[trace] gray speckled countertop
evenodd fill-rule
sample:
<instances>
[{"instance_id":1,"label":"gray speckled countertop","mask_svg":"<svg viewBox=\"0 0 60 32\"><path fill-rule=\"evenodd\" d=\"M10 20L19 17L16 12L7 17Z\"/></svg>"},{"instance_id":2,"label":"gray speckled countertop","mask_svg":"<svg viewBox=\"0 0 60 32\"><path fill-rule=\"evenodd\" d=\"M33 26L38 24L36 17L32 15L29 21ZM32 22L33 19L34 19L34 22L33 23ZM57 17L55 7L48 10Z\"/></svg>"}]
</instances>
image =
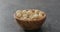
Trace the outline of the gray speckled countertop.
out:
<instances>
[{"instance_id":1,"label":"gray speckled countertop","mask_svg":"<svg viewBox=\"0 0 60 32\"><path fill-rule=\"evenodd\" d=\"M42 31L45 32L60 32L60 0L0 0L0 32L24 32L22 28L18 25L13 17L13 13L14 14L16 10L21 9L28 9L33 8L40 9L46 12L47 16L46 22L44 24L42 28Z\"/></svg>"}]
</instances>

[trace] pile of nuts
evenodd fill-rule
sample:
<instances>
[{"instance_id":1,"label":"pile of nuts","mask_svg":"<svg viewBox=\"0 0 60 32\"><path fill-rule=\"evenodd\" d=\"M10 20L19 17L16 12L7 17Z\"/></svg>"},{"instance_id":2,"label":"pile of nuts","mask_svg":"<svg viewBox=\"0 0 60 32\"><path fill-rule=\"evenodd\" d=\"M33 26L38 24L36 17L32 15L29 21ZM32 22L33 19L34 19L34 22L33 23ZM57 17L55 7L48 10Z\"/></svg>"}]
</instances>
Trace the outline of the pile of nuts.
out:
<instances>
[{"instance_id":1,"label":"pile of nuts","mask_svg":"<svg viewBox=\"0 0 60 32\"><path fill-rule=\"evenodd\" d=\"M44 16L44 12L41 11L37 9L30 9L28 10L17 10L16 12L16 16L20 19L39 19L43 17Z\"/></svg>"}]
</instances>

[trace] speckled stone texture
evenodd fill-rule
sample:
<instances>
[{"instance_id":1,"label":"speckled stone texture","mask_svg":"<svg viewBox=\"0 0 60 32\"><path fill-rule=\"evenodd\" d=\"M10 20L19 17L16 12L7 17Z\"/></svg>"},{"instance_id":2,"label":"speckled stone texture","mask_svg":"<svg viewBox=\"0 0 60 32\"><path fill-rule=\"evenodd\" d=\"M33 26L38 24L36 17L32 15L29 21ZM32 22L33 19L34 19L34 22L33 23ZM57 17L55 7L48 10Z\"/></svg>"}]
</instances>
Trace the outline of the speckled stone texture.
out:
<instances>
[{"instance_id":1,"label":"speckled stone texture","mask_svg":"<svg viewBox=\"0 0 60 32\"><path fill-rule=\"evenodd\" d=\"M44 32L60 32L60 0L0 0L0 32L24 32L22 28L18 25L16 21L13 17L13 13L14 14L16 10L21 9L34 8L36 8L46 12L47 13L47 17L46 21L42 27L41 31L42 30ZM39 30L39 32L40 32L40 31Z\"/></svg>"}]
</instances>

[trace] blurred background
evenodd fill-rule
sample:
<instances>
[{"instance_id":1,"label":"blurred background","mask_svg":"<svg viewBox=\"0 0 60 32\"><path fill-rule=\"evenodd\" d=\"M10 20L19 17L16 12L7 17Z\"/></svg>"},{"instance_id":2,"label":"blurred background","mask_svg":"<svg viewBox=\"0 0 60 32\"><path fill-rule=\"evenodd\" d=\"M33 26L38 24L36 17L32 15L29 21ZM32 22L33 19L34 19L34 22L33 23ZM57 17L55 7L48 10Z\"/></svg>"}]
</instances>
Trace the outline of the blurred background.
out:
<instances>
[{"instance_id":1,"label":"blurred background","mask_svg":"<svg viewBox=\"0 0 60 32\"><path fill-rule=\"evenodd\" d=\"M43 24L42 28L42 32L60 32L60 0L0 0L0 32L24 32L24 30L18 25L13 16L13 14L14 14L16 10L21 9L39 9L45 12L46 12L47 16L46 22ZM39 30L39 32L40 32L40 31Z\"/></svg>"}]
</instances>

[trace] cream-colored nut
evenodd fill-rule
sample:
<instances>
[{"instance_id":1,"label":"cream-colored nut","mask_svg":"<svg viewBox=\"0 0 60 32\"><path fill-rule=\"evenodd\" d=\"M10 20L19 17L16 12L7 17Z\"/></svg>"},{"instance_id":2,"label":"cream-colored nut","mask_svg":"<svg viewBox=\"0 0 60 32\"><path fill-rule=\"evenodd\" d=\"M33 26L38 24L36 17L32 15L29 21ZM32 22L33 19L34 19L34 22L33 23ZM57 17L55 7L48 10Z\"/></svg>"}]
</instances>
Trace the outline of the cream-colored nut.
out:
<instances>
[{"instance_id":1,"label":"cream-colored nut","mask_svg":"<svg viewBox=\"0 0 60 32\"><path fill-rule=\"evenodd\" d=\"M39 10L35 10L35 12L37 15L40 11Z\"/></svg>"},{"instance_id":2,"label":"cream-colored nut","mask_svg":"<svg viewBox=\"0 0 60 32\"><path fill-rule=\"evenodd\" d=\"M38 18L39 15L38 14L34 14L31 18L35 19Z\"/></svg>"},{"instance_id":3,"label":"cream-colored nut","mask_svg":"<svg viewBox=\"0 0 60 32\"><path fill-rule=\"evenodd\" d=\"M26 12L28 13L27 14L31 15L32 14L34 13L30 10Z\"/></svg>"},{"instance_id":4,"label":"cream-colored nut","mask_svg":"<svg viewBox=\"0 0 60 32\"><path fill-rule=\"evenodd\" d=\"M21 17L21 14L19 13L16 14L17 17Z\"/></svg>"},{"instance_id":5,"label":"cream-colored nut","mask_svg":"<svg viewBox=\"0 0 60 32\"><path fill-rule=\"evenodd\" d=\"M16 16L21 17L21 11L19 10L16 11Z\"/></svg>"},{"instance_id":6,"label":"cream-colored nut","mask_svg":"<svg viewBox=\"0 0 60 32\"><path fill-rule=\"evenodd\" d=\"M25 14L23 14L23 17L27 17L27 15Z\"/></svg>"},{"instance_id":7,"label":"cream-colored nut","mask_svg":"<svg viewBox=\"0 0 60 32\"><path fill-rule=\"evenodd\" d=\"M39 12L39 16L40 18L43 17L44 12Z\"/></svg>"},{"instance_id":8,"label":"cream-colored nut","mask_svg":"<svg viewBox=\"0 0 60 32\"><path fill-rule=\"evenodd\" d=\"M21 13L20 9L19 11L18 9L16 12L17 15L17 13Z\"/></svg>"},{"instance_id":9,"label":"cream-colored nut","mask_svg":"<svg viewBox=\"0 0 60 32\"><path fill-rule=\"evenodd\" d=\"M22 14L26 14L26 12L28 11L24 10L23 9Z\"/></svg>"}]
</instances>

